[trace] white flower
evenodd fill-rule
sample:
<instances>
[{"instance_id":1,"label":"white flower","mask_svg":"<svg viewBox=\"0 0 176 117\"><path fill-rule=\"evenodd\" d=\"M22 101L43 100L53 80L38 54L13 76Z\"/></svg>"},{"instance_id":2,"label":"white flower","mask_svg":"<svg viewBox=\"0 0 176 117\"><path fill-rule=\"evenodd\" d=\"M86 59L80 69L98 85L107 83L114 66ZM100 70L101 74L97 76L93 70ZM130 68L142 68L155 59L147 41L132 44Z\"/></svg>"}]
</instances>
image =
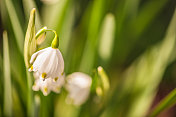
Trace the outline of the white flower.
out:
<instances>
[{"instance_id":1,"label":"white flower","mask_svg":"<svg viewBox=\"0 0 176 117\"><path fill-rule=\"evenodd\" d=\"M86 101L88 97L90 92L90 88L91 86L92 80L90 76L80 72L76 72L74 73L73 73L67 76L66 78L67 84L65 85L66 89L68 92L67 101L66 99L67 103L69 101L73 101L73 104L77 105L81 105L82 104Z\"/></svg>"},{"instance_id":2,"label":"white flower","mask_svg":"<svg viewBox=\"0 0 176 117\"><path fill-rule=\"evenodd\" d=\"M43 78L43 80L47 80L45 79L50 78L54 80L55 79L57 79L63 76L64 70L64 62L61 52L56 48L49 47L44 49L43 49L33 54L31 57L30 63L33 64L29 70L30 71L38 72L36 73L40 76L39 77Z\"/></svg>"},{"instance_id":3,"label":"white flower","mask_svg":"<svg viewBox=\"0 0 176 117\"><path fill-rule=\"evenodd\" d=\"M61 76L63 77L59 77L58 79L55 79L55 82L52 78L48 78L44 80L42 78L38 78L36 79L34 84L32 88L34 91L38 91L41 90L46 97L51 91L54 91L56 93L60 93L60 91L65 82L64 80L64 76Z\"/></svg>"}]
</instances>

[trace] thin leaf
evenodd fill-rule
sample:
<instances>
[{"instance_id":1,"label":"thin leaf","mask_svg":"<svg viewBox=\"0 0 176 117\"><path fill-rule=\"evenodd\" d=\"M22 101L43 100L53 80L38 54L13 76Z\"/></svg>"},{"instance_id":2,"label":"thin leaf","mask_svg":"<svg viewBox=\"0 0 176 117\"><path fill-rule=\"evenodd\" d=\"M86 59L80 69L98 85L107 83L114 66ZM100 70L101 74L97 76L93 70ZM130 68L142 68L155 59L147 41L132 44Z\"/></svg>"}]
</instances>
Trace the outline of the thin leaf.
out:
<instances>
[{"instance_id":1,"label":"thin leaf","mask_svg":"<svg viewBox=\"0 0 176 117\"><path fill-rule=\"evenodd\" d=\"M3 64L3 60L1 54L0 55L0 72L3 68L3 66L1 65L3 65L2 62Z\"/></svg>"},{"instance_id":2,"label":"thin leaf","mask_svg":"<svg viewBox=\"0 0 176 117\"><path fill-rule=\"evenodd\" d=\"M111 113L112 114L116 113L120 113L124 116L129 117L143 117L146 115L149 108L156 93L156 90L160 82L166 68L172 59L171 58L172 54L176 54L174 50L176 45L175 46L176 38L176 21L176 9L175 12L168 28L167 33L164 40L160 43L147 50L142 56L135 61L125 73L125 76L123 76L123 80L124 80L117 89L112 97L113 97L111 101L111 107L104 112L105 117L106 116L113 116L109 114ZM115 93L118 92L117 94ZM111 112L113 111L114 113Z\"/></svg>"},{"instance_id":3,"label":"thin leaf","mask_svg":"<svg viewBox=\"0 0 176 117\"><path fill-rule=\"evenodd\" d=\"M3 60L4 66L3 64L4 72L4 115L7 116L12 116L12 94L11 83L11 79L10 62L9 51L8 40L7 33L5 30L3 33L3 51L4 57L3 55Z\"/></svg>"},{"instance_id":4,"label":"thin leaf","mask_svg":"<svg viewBox=\"0 0 176 117\"><path fill-rule=\"evenodd\" d=\"M95 54L96 50L99 31L100 26L101 22L104 12L104 11L103 7L105 6L105 2L107 1L103 0L96 0L94 1L93 2L93 7L91 13L89 25L88 30L88 34L85 46L83 53L82 59L80 65L80 71L86 72L89 73L91 69L92 69L94 64Z\"/></svg>"},{"instance_id":5,"label":"thin leaf","mask_svg":"<svg viewBox=\"0 0 176 117\"><path fill-rule=\"evenodd\" d=\"M107 14L105 18L104 17L103 25L101 31L100 43L99 48L99 54L101 58L105 61L109 60L111 58L113 46L115 33L115 18L113 14Z\"/></svg>"},{"instance_id":6,"label":"thin leaf","mask_svg":"<svg viewBox=\"0 0 176 117\"><path fill-rule=\"evenodd\" d=\"M17 116L22 117L24 116L24 112L22 106L22 105L19 99L20 99L19 96L21 95L18 95L17 90L13 85L12 91L13 97L13 113L14 111L13 116Z\"/></svg>"},{"instance_id":7,"label":"thin leaf","mask_svg":"<svg viewBox=\"0 0 176 117\"><path fill-rule=\"evenodd\" d=\"M29 18L28 14L30 13L31 9L35 8L36 10L36 27L37 29L40 28L41 24L41 18L40 18L38 10L36 4L34 0L23 0L23 5L25 14L27 19Z\"/></svg>"},{"instance_id":8,"label":"thin leaf","mask_svg":"<svg viewBox=\"0 0 176 117\"><path fill-rule=\"evenodd\" d=\"M174 53L176 38L176 34L175 36L176 30L176 9L175 12L168 28L167 33L164 40L161 43L154 47L143 55L138 62L133 65L130 69L134 71L130 73L129 71L128 76L129 79L131 76L132 83L131 81L133 95L138 92L143 91L135 97L136 98L132 100L131 106L131 110L128 114L129 117L134 116L143 116L146 114L146 110L148 110L156 92L156 89L160 82L163 74L167 66L170 62L171 57ZM125 87L128 88L130 87Z\"/></svg>"},{"instance_id":9,"label":"thin leaf","mask_svg":"<svg viewBox=\"0 0 176 117\"><path fill-rule=\"evenodd\" d=\"M5 0L5 4L7 8L7 9L11 22L15 36L15 38L17 42L17 44L22 55L23 51L24 38L24 34L18 18L16 11L11 0Z\"/></svg>"},{"instance_id":10,"label":"thin leaf","mask_svg":"<svg viewBox=\"0 0 176 117\"><path fill-rule=\"evenodd\" d=\"M176 104L176 89L175 89L167 95L154 109L148 116L149 117L156 117L163 111L167 109Z\"/></svg>"}]
</instances>

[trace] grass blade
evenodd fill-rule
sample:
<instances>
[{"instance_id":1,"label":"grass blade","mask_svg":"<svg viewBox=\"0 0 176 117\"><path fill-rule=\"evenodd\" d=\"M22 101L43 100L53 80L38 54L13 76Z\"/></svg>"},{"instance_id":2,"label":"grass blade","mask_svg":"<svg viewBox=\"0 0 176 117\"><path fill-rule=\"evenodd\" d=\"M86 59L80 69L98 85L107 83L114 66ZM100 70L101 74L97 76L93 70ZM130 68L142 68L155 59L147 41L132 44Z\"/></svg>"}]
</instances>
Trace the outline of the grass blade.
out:
<instances>
[{"instance_id":1,"label":"grass blade","mask_svg":"<svg viewBox=\"0 0 176 117\"><path fill-rule=\"evenodd\" d=\"M113 44L115 37L114 39L115 34L114 36L115 32L115 18L113 14L107 14L105 18L104 19L103 25L101 31L100 43L99 48L99 54L103 61L106 61L110 59L112 54Z\"/></svg>"},{"instance_id":2,"label":"grass blade","mask_svg":"<svg viewBox=\"0 0 176 117\"><path fill-rule=\"evenodd\" d=\"M4 68L4 115L7 116L12 116L12 94L11 83L11 79L10 64L9 51L8 40L7 33L5 30L3 33L3 50L4 56L3 58L4 62L4 66L3 64Z\"/></svg>"},{"instance_id":3,"label":"grass blade","mask_svg":"<svg viewBox=\"0 0 176 117\"><path fill-rule=\"evenodd\" d=\"M119 85L115 91L114 95L112 96L110 108L105 112L105 116L113 116L114 113L119 113L124 116L129 117L143 117L146 115L149 108L156 93L157 86L158 86L160 82L166 68L169 63L173 60L171 57L175 52L176 32L176 9L175 12L171 21L164 40L160 43L147 50L145 53L132 64L123 77L123 82ZM117 94L115 93L118 92ZM114 112L113 114L112 111Z\"/></svg>"},{"instance_id":4,"label":"grass blade","mask_svg":"<svg viewBox=\"0 0 176 117\"><path fill-rule=\"evenodd\" d=\"M88 34L85 46L83 53L82 59L80 65L80 71L89 73L92 68L93 68L95 55L97 53L95 53L97 49L96 46L97 48L97 43L100 25L101 25L101 21L104 13L104 9L103 8L105 5L105 0L97 0L93 2L93 7L91 13L89 25L88 30Z\"/></svg>"},{"instance_id":5,"label":"grass blade","mask_svg":"<svg viewBox=\"0 0 176 117\"><path fill-rule=\"evenodd\" d=\"M161 114L159 113L170 107L174 105L175 103L176 105L176 89L175 89L165 97L154 109L148 117L157 117L157 115Z\"/></svg>"},{"instance_id":6,"label":"grass blade","mask_svg":"<svg viewBox=\"0 0 176 117\"><path fill-rule=\"evenodd\" d=\"M138 92L143 91L134 98L131 105L131 110L129 113L129 117L134 116L143 116L146 114L146 110L148 110L156 92L156 89L160 82L165 70L167 66L170 62L171 57L174 52L176 39L176 34L175 36L176 28L176 9L175 12L168 28L167 33L164 40L159 44L155 46L150 50L144 54L144 55L138 62L135 67L137 67L133 70L138 71L138 72L130 74L129 75L128 77L132 77L136 79L131 79L133 84L132 83L133 87L132 92L134 93L133 95ZM137 74L135 75L133 77L133 74Z\"/></svg>"},{"instance_id":7,"label":"grass blade","mask_svg":"<svg viewBox=\"0 0 176 117\"><path fill-rule=\"evenodd\" d=\"M8 13L10 18L13 29L17 43L18 46L21 53L22 55L23 51L24 38L24 34L21 26L17 15L16 12L16 11L11 0L5 0L5 4L7 8Z\"/></svg>"},{"instance_id":8,"label":"grass blade","mask_svg":"<svg viewBox=\"0 0 176 117\"><path fill-rule=\"evenodd\" d=\"M3 60L0 52L0 72L3 68L2 64L3 62Z\"/></svg>"},{"instance_id":9,"label":"grass blade","mask_svg":"<svg viewBox=\"0 0 176 117\"><path fill-rule=\"evenodd\" d=\"M23 0L23 4L26 17L27 20L29 17L30 16L28 16L31 10L31 9L35 8L36 10L36 28L39 29L41 25L41 22L38 10L34 0Z\"/></svg>"}]
</instances>

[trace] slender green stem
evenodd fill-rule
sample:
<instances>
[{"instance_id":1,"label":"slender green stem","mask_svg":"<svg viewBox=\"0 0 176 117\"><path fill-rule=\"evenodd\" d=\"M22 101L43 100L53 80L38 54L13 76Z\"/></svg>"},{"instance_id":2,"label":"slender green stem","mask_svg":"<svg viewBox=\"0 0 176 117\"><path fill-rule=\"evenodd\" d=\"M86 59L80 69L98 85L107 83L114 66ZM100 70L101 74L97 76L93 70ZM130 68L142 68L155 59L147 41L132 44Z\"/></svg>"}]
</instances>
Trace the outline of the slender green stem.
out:
<instances>
[{"instance_id":1,"label":"slender green stem","mask_svg":"<svg viewBox=\"0 0 176 117\"><path fill-rule=\"evenodd\" d=\"M58 48L59 44L59 41L56 31L51 29L47 29L47 27L43 27L42 29L38 31L35 37L36 39L41 35L46 32L49 31L53 32L55 35L54 40L53 38L52 45L51 43L52 48Z\"/></svg>"},{"instance_id":2,"label":"slender green stem","mask_svg":"<svg viewBox=\"0 0 176 117\"><path fill-rule=\"evenodd\" d=\"M33 117L34 115L34 106L33 108L34 104L33 105L34 102L32 88L32 79L31 75L27 70L26 72L27 76L28 90L28 94L27 101L28 99L27 104L28 108L27 109L27 113L28 117Z\"/></svg>"}]
</instances>

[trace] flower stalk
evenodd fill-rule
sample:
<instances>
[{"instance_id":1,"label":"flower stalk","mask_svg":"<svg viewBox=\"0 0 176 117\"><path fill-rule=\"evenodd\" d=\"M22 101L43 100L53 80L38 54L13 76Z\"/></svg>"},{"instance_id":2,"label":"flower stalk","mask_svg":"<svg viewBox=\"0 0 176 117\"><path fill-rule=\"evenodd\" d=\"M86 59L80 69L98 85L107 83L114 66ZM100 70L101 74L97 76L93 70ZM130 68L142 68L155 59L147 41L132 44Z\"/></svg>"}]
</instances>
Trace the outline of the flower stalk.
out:
<instances>
[{"instance_id":1,"label":"flower stalk","mask_svg":"<svg viewBox=\"0 0 176 117\"><path fill-rule=\"evenodd\" d=\"M55 35L55 36L51 44L51 47L54 48L58 48L59 46L59 39L57 34L55 30L49 29L48 30L46 26L44 27L38 31L35 37L37 39L43 34L47 32L48 31L50 31L54 33Z\"/></svg>"}]
</instances>

